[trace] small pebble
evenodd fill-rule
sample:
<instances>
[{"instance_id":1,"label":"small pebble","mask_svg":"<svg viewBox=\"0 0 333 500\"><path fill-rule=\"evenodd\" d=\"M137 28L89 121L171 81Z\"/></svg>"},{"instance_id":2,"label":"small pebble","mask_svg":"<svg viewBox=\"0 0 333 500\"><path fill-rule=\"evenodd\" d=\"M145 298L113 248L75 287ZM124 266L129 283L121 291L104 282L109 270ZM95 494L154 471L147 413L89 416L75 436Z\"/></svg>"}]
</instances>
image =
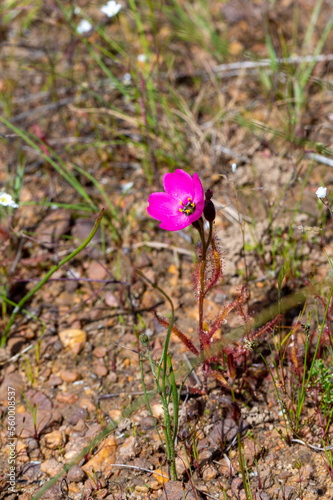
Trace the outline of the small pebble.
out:
<instances>
[{"instance_id":1,"label":"small pebble","mask_svg":"<svg viewBox=\"0 0 333 500\"><path fill-rule=\"evenodd\" d=\"M64 347L69 347L77 355L83 348L86 343L87 339L87 335L83 330L77 329L66 329L59 332L59 337Z\"/></svg>"},{"instance_id":2,"label":"small pebble","mask_svg":"<svg viewBox=\"0 0 333 500\"><path fill-rule=\"evenodd\" d=\"M41 465L41 471L45 473L52 477L56 476L62 469L62 465L52 458L43 462Z\"/></svg>"},{"instance_id":3,"label":"small pebble","mask_svg":"<svg viewBox=\"0 0 333 500\"><path fill-rule=\"evenodd\" d=\"M104 266L102 266L96 261L92 261L89 265L87 269L87 273L88 277L92 280L103 280L105 279L107 275L107 271Z\"/></svg>"},{"instance_id":4,"label":"small pebble","mask_svg":"<svg viewBox=\"0 0 333 500\"><path fill-rule=\"evenodd\" d=\"M105 488L98 490L96 494L96 496L97 500L101 500L107 496L107 492L108 493L106 488Z\"/></svg>"},{"instance_id":5,"label":"small pebble","mask_svg":"<svg viewBox=\"0 0 333 500\"><path fill-rule=\"evenodd\" d=\"M74 410L74 412L69 416L68 421L68 423L71 425L76 425L81 419L85 421L88 416L88 413L86 409L84 408L78 408Z\"/></svg>"},{"instance_id":6,"label":"small pebble","mask_svg":"<svg viewBox=\"0 0 333 500\"><path fill-rule=\"evenodd\" d=\"M87 426L84 420L80 419L75 425L73 428L75 432L77 432L83 435L87 430Z\"/></svg>"},{"instance_id":7,"label":"small pebble","mask_svg":"<svg viewBox=\"0 0 333 500\"><path fill-rule=\"evenodd\" d=\"M105 347L99 346L100 347L96 347L93 351L93 355L97 358L102 358L106 355L107 351Z\"/></svg>"},{"instance_id":8,"label":"small pebble","mask_svg":"<svg viewBox=\"0 0 333 500\"><path fill-rule=\"evenodd\" d=\"M62 432L58 430L56 430L52 432L45 435L43 439L46 447L50 449L55 450L63 446L65 443L64 437Z\"/></svg>"},{"instance_id":9,"label":"small pebble","mask_svg":"<svg viewBox=\"0 0 333 500\"><path fill-rule=\"evenodd\" d=\"M104 364L100 364L95 368L95 372L98 377L105 377L107 375L108 371Z\"/></svg>"},{"instance_id":10,"label":"small pebble","mask_svg":"<svg viewBox=\"0 0 333 500\"><path fill-rule=\"evenodd\" d=\"M88 412L94 413L96 411L96 407L94 403L92 402L90 398L86 397L83 397L80 402L80 406L81 408L85 408Z\"/></svg>"},{"instance_id":11,"label":"small pebble","mask_svg":"<svg viewBox=\"0 0 333 500\"><path fill-rule=\"evenodd\" d=\"M157 481L153 481L149 483L150 488L153 490L160 490L158 489L162 488L162 484Z\"/></svg>"},{"instance_id":12,"label":"small pebble","mask_svg":"<svg viewBox=\"0 0 333 500\"><path fill-rule=\"evenodd\" d=\"M56 398L58 402L63 404L70 405L74 404L79 399L77 395L73 393L58 393L56 397Z\"/></svg>"},{"instance_id":13,"label":"small pebble","mask_svg":"<svg viewBox=\"0 0 333 500\"><path fill-rule=\"evenodd\" d=\"M69 370L65 369L60 372L60 376L63 381L68 383L72 383L76 381L81 379L82 377L80 373L74 370Z\"/></svg>"},{"instance_id":14,"label":"small pebble","mask_svg":"<svg viewBox=\"0 0 333 500\"><path fill-rule=\"evenodd\" d=\"M67 476L68 481L77 483L83 481L85 477L85 473L79 466L75 464L69 470Z\"/></svg>"},{"instance_id":15,"label":"small pebble","mask_svg":"<svg viewBox=\"0 0 333 500\"><path fill-rule=\"evenodd\" d=\"M27 449L29 453L34 450L39 448L39 444L37 440L33 438L30 437L25 439L25 442L27 446Z\"/></svg>"},{"instance_id":16,"label":"small pebble","mask_svg":"<svg viewBox=\"0 0 333 500\"><path fill-rule=\"evenodd\" d=\"M149 491L147 486L143 485L137 485L135 488L135 490L139 492L146 493Z\"/></svg>"},{"instance_id":17,"label":"small pebble","mask_svg":"<svg viewBox=\"0 0 333 500\"><path fill-rule=\"evenodd\" d=\"M162 484L168 482L169 478L167 472L160 469L156 469L153 473L153 477L160 483Z\"/></svg>"},{"instance_id":18,"label":"small pebble","mask_svg":"<svg viewBox=\"0 0 333 500\"><path fill-rule=\"evenodd\" d=\"M163 500L183 500L185 495L186 500L196 500L198 497L198 495L194 493L192 488L190 484L185 485L185 491L184 493L183 485L181 481L170 481L164 485Z\"/></svg>"},{"instance_id":19,"label":"small pebble","mask_svg":"<svg viewBox=\"0 0 333 500\"><path fill-rule=\"evenodd\" d=\"M235 496L236 498L239 494L241 489L243 489L243 483L242 479L238 478L235 478L232 482L231 487L231 489Z\"/></svg>"},{"instance_id":20,"label":"small pebble","mask_svg":"<svg viewBox=\"0 0 333 500\"><path fill-rule=\"evenodd\" d=\"M130 460L136 458L134 457L138 456L141 450L141 447L138 439L133 436L129 436L124 442L118 449L118 453L119 457L122 461L122 463L126 463Z\"/></svg>"},{"instance_id":21,"label":"small pebble","mask_svg":"<svg viewBox=\"0 0 333 500\"><path fill-rule=\"evenodd\" d=\"M204 481L211 481L211 480L216 478L218 474L217 470L213 467L211 466L209 466L203 470L202 477Z\"/></svg>"},{"instance_id":22,"label":"small pebble","mask_svg":"<svg viewBox=\"0 0 333 500\"><path fill-rule=\"evenodd\" d=\"M116 421L119 420L122 414L121 410L115 409L111 409L109 412L109 417L110 415L111 419Z\"/></svg>"},{"instance_id":23,"label":"small pebble","mask_svg":"<svg viewBox=\"0 0 333 500\"><path fill-rule=\"evenodd\" d=\"M47 385L50 387L55 387L59 385L61 385L62 381L61 377L57 375L53 374L52 373L47 382Z\"/></svg>"},{"instance_id":24,"label":"small pebble","mask_svg":"<svg viewBox=\"0 0 333 500\"><path fill-rule=\"evenodd\" d=\"M107 377L108 382L112 383L116 383L118 379L118 377L116 373L117 372L111 371L108 375L108 379Z\"/></svg>"},{"instance_id":25,"label":"small pebble","mask_svg":"<svg viewBox=\"0 0 333 500\"><path fill-rule=\"evenodd\" d=\"M111 292L107 292L105 296L105 303L110 307L118 307L119 303L119 302L116 296Z\"/></svg>"},{"instance_id":26,"label":"small pebble","mask_svg":"<svg viewBox=\"0 0 333 500\"><path fill-rule=\"evenodd\" d=\"M271 497L267 494L269 493L264 492L260 492L259 495L260 500L271 500Z\"/></svg>"}]
</instances>

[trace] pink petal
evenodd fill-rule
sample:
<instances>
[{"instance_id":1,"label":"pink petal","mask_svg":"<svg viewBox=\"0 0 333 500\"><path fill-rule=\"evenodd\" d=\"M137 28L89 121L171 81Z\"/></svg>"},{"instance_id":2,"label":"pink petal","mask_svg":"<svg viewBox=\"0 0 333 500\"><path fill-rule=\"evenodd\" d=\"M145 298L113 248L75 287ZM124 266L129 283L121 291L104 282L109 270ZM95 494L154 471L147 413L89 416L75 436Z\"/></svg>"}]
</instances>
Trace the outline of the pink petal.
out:
<instances>
[{"instance_id":1,"label":"pink petal","mask_svg":"<svg viewBox=\"0 0 333 500\"><path fill-rule=\"evenodd\" d=\"M167 193L172 196L184 202L188 197L192 197L193 200L194 192L194 188L193 181L190 175L181 169L176 169L173 173L169 173L165 174L164 179L164 188Z\"/></svg>"},{"instance_id":2,"label":"pink petal","mask_svg":"<svg viewBox=\"0 0 333 500\"><path fill-rule=\"evenodd\" d=\"M193 178L194 192L194 196L193 201L196 205L196 208L194 214L197 217L192 221L196 220L202 215L205 201L203 188L199 177L197 173L194 173Z\"/></svg>"},{"instance_id":3,"label":"pink petal","mask_svg":"<svg viewBox=\"0 0 333 500\"><path fill-rule=\"evenodd\" d=\"M180 214L180 216L176 216L170 217L167 218L162 221L159 227L166 230L171 231L177 231L183 229L191 224L190 217L185 216Z\"/></svg>"},{"instance_id":4,"label":"pink petal","mask_svg":"<svg viewBox=\"0 0 333 500\"><path fill-rule=\"evenodd\" d=\"M147 208L148 213L153 217L158 220L162 221L166 218L181 215L179 211L180 206L177 200L166 193L162 192L151 193L148 200L149 204Z\"/></svg>"},{"instance_id":5,"label":"pink petal","mask_svg":"<svg viewBox=\"0 0 333 500\"><path fill-rule=\"evenodd\" d=\"M197 209L197 206L195 212L188 217L189 223L190 224L195 221L199 219L201 217L203 210L201 211Z\"/></svg>"}]
</instances>

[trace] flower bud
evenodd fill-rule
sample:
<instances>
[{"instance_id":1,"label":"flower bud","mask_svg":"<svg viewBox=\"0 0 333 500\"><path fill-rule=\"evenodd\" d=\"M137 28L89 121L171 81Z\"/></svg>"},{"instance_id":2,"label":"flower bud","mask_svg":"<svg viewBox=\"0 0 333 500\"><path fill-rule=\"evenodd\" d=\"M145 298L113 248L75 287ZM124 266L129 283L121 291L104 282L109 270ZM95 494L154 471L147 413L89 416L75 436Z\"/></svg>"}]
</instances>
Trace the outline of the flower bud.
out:
<instances>
[{"instance_id":1,"label":"flower bud","mask_svg":"<svg viewBox=\"0 0 333 500\"><path fill-rule=\"evenodd\" d=\"M213 193L212 190L208 189L205 194L205 196L204 215L205 217L208 222L212 222L215 220L216 214L215 207L211 199L213 197Z\"/></svg>"},{"instance_id":2,"label":"flower bud","mask_svg":"<svg viewBox=\"0 0 333 500\"><path fill-rule=\"evenodd\" d=\"M213 191L209 189L205 192L205 199L207 200L211 200L211 199L213 196Z\"/></svg>"},{"instance_id":3,"label":"flower bud","mask_svg":"<svg viewBox=\"0 0 333 500\"><path fill-rule=\"evenodd\" d=\"M147 347L149 344L149 339L147 335L146 334L142 334L139 336L139 340L141 344L145 347Z\"/></svg>"},{"instance_id":4,"label":"flower bud","mask_svg":"<svg viewBox=\"0 0 333 500\"><path fill-rule=\"evenodd\" d=\"M192 221L192 226L199 231L200 231L200 219L202 223L202 217L199 218L199 219L193 222Z\"/></svg>"}]
</instances>

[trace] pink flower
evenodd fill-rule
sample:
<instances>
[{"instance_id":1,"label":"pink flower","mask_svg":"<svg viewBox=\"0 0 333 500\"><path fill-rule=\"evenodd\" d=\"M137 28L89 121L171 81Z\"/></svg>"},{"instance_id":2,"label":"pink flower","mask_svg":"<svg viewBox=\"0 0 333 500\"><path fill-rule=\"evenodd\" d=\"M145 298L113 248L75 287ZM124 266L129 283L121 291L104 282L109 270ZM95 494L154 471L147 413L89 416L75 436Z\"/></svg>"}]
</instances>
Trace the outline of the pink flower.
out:
<instances>
[{"instance_id":1,"label":"pink flower","mask_svg":"<svg viewBox=\"0 0 333 500\"><path fill-rule=\"evenodd\" d=\"M193 178L187 173L181 169L177 169L172 173L167 173L164 177L164 188L166 192L160 192L154 193L149 196L149 205L147 208L148 213L156 219L161 221L160 228L171 231L181 230L200 218L203 212L205 202L203 188L198 175L194 173Z\"/></svg>"}]
</instances>

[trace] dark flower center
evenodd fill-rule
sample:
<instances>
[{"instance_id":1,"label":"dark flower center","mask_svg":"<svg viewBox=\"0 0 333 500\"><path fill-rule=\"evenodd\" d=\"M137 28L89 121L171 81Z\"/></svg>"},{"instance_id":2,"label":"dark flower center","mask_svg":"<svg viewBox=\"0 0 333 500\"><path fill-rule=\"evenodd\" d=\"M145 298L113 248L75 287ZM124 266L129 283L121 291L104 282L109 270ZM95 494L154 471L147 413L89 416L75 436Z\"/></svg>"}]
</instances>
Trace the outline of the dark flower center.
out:
<instances>
[{"instance_id":1,"label":"dark flower center","mask_svg":"<svg viewBox=\"0 0 333 500\"><path fill-rule=\"evenodd\" d=\"M181 201L180 200L180 205L183 207L178 210L184 214L184 215L189 216L195 212L196 205L193 203L191 198L190 197L187 199L187 203L184 205L185 204Z\"/></svg>"}]
</instances>

